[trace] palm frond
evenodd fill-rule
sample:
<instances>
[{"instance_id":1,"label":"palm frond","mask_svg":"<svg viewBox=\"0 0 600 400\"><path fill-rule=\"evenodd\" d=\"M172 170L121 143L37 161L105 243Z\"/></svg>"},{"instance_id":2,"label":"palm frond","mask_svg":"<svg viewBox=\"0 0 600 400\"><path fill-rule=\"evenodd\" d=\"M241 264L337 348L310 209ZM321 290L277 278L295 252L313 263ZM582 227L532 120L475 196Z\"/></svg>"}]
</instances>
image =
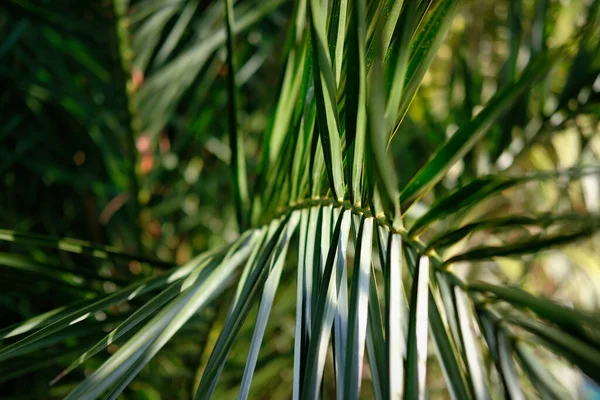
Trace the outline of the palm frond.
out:
<instances>
[{"instance_id":1,"label":"palm frond","mask_svg":"<svg viewBox=\"0 0 600 400\"><path fill-rule=\"evenodd\" d=\"M512 48L507 64L509 79L476 113L440 144L410 178L405 159L394 160L389 148L410 130L409 109L457 14L459 0L366 2L299 0L293 8L279 93L264 136L262 154L255 171L247 171L240 119L241 53L250 64L257 50L236 45L236 39L284 5L281 0L232 2L148 1L114 2L110 26L117 37L111 64L99 61L92 42L74 17L65 25L60 13L43 14L51 5L12 0L3 7L21 17L0 47L0 56L26 63L36 36L28 37L27 24L42 19L45 40L71 51L69 62L77 62L91 80L92 94L111 92L122 104L104 115L93 115L97 105L69 78L61 57L40 66L37 73L23 72L22 88L12 92L62 107L89 131L90 140L105 156L103 163L109 178L94 186L97 193L128 191L134 225L140 220L139 198L155 179L141 179L136 167L135 141L142 137L156 145L165 127L175 123L179 102L194 89L210 91L210 70L216 70L222 46L226 49L230 170L239 236L222 247L202 253L183 265L124 287L116 286L111 294L91 297L73 305L53 310L1 330L0 362L23 362L10 377L48 367L35 353L53 348L80 327L76 335L99 334L79 343L74 356L52 383L57 385L84 365L96 362L75 386L65 383L66 399L116 398L181 334L217 302L226 312L212 319L214 337L198 370L197 384L187 392L197 400L232 394L221 387L233 358L238 399L253 397L253 384L276 376L268 367L280 368L268 339L280 304L296 317L290 329L294 344L286 359L293 368L285 396L300 399L326 397L333 386L336 398L358 399L368 385L376 399L424 399L434 396L433 372L438 371L448 397L455 399L490 399L498 392L509 398L526 398L534 389L541 396L563 398L565 392L536 349L546 349L600 385L600 316L498 281L475 282L459 268L490 271L505 258L540 257L550 250L593 238L600 227L598 213L573 204L521 214L500 211L488 218L484 208L510 190L524 190L527 185L572 186L599 172L595 165L522 173L515 162L509 172L490 161L485 175L476 170L451 189L442 184L455 164L476 155L490 130L518 127L518 118L501 128L498 122L543 78L552 77L555 66L567 63L569 72L553 115L594 88L598 67L593 51L599 1L591 3L587 28L566 43L546 49L538 41L526 68L518 68L517 51ZM90 257L100 263L118 258L169 267L170 263L83 241L0 230L0 242ZM49 256L19 257L1 253L0 264L37 273L51 281ZM539 115L541 122L517 152L536 145L544 126L557 127L556 117ZM516 149L505 136L493 142L499 155ZM127 317L111 309L126 303L134 308ZM148 77L133 91L134 70ZM129 236L142 247L142 234L134 229ZM99 313L111 314L110 324L93 318ZM587 96L585 106L597 107L597 97ZM120 129L111 136L100 133L114 125ZM109 358L97 357L104 348L113 349ZM518 47L518 28L512 29L513 45ZM12 73L0 70L0 78L9 79ZM248 336L241 352L235 346ZM73 277L54 277L65 284ZM76 45L64 44L73 34ZM52 71L50 80L38 71ZM54 161L44 157L40 168ZM574 72L585 69L585 80ZM64 357L52 356L58 366Z\"/></svg>"}]
</instances>

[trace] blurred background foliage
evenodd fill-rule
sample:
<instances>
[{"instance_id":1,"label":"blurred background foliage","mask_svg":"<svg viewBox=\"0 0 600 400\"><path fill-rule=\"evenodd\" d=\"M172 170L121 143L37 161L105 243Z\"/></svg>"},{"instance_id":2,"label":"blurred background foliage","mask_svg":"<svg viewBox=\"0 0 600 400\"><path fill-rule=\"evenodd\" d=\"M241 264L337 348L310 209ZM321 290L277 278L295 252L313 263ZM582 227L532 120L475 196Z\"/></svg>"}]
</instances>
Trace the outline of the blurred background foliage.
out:
<instances>
[{"instance_id":1,"label":"blurred background foliage","mask_svg":"<svg viewBox=\"0 0 600 400\"><path fill-rule=\"evenodd\" d=\"M3 0L0 9L0 228L91 241L140 257L70 251L65 241L61 251L33 236L17 242L0 242L0 318L3 327L84 298L110 293L136 279L156 275L173 265L185 263L194 255L238 238L229 177L224 11L222 2L194 0L81 1L77 0ZM600 42L597 29L599 1L578 0L468 0L463 3L390 148L398 167L399 184L402 188L442 142L473 117L498 89L514 80L532 56L577 36L586 23L595 25L575 59L557 63L550 78L531 88L422 202L429 204L448 190L490 172L505 170L515 174L597 164L600 157ZM235 5L239 125L244 136L250 181L256 176L264 132L269 124L280 83L292 6L283 0L242 0ZM478 262L455 266L455 271L466 279L517 283L529 291L587 310L600 309L600 244L598 236L568 246L563 250L520 259L497 258L480 268ZM100 354L51 389L48 384L60 369L47 361L59 359L63 368L149 297L142 297L113 308L65 332L66 340L24 361L0 365L0 395L3 399L63 397L90 370L96 369L106 354ZM216 306L194 317L137 377L123 396L132 399L191 398L226 312L216 299ZM600 212L600 180L596 174L577 179L562 178L528 182L449 218L467 223L482 217L514 214L527 215L568 210ZM289 398L291 393L295 295L293 269L286 269L275 303L252 388L252 398ZM253 328L251 315L233 348L214 398L233 398L237 393ZM451 255L482 244L507 243L540 234L533 228L518 232L474 235L450 247L444 254ZM431 397L445 398L440 371L429 373ZM580 376L571 370L558 370L571 390L581 390ZM408 218L422 214L423 204L416 204ZM363 397L372 397L370 385L363 385ZM453 221L436 222L440 232Z\"/></svg>"}]
</instances>

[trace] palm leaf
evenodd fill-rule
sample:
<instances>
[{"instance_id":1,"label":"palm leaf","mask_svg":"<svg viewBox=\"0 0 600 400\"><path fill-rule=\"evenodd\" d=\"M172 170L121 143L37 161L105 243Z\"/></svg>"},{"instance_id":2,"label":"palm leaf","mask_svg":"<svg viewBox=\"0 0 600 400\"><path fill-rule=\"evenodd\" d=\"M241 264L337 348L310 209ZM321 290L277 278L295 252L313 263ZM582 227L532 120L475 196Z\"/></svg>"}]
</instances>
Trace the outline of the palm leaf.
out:
<instances>
[{"instance_id":1,"label":"palm leaf","mask_svg":"<svg viewBox=\"0 0 600 400\"><path fill-rule=\"evenodd\" d=\"M490 399L501 390L508 398L526 398L535 390L541 395L559 399L564 393L531 345L542 346L599 383L597 313L573 309L503 282L473 282L470 274L492 273L503 257L517 258L574 243L590 247L600 224L568 190L569 203L559 194L553 208L517 213L498 210L489 217L482 209L513 188L530 194L532 185L587 187L583 179L595 178L599 170L594 166L520 173L521 163L505 173L487 164L486 175L468 165L489 143L500 154L510 150L505 130L488 143L485 133L499 129L498 120L521 100L532 105L537 96L521 97L556 66L568 69L566 88L561 86L560 108L593 84L588 77L579 82L575 70L596 71L591 30L548 50L536 40L535 57L519 72L519 29L512 29L507 84L495 93L477 113L460 121L451 114L443 123L460 122L461 127L446 140L439 134L430 159L411 166L408 147L397 151L390 139L404 140L420 120L407 113L445 37L452 34L452 23L461 3L453 0L364 2L301 0L288 8L281 0L223 2L114 1L108 26L114 37L112 61L107 61L76 18L80 4L65 19L46 3L12 0L1 8L19 20L0 45L0 56L26 65L16 72L20 86L11 89L10 96L26 95L44 106L24 107L23 118L12 119L0 137L14 135L28 115L48 119L53 103L83 126L93 149L102 154L101 169L90 184L103 201L127 193L127 213L118 214L116 226L130 226L119 240L141 250L147 241L140 227L150 203L169 167L146 175L137 170L136 139L152 143L141 155L184 154L189 143L219 143L202 118L217 119L221 108L226 109L230 148L221 149L221 158L231 165L230 192L240 233L223 247L204 252L181 266L102 295L39 315L1 330L0 362L18 362L8 378L51 366L61 366L66 398L116 398L145 377L158 376L151 360L181 356L174 348L190 332L202 358L193 384L186 389L194 398L229 397L249 398L285 375L282 365L292 365L289 383L276 395L297 399L327 397L331 388L338 399L363 397L368 379L375 399L424 399L434 395L437 380L444 383L444 395L454 399ZM0 241L13 252L28 250L31 254L0 253L0 261L27 282L34 272L41 283L86 290L93 296L103 284L120 282L120 274L106 278L91 267L89 286L73 285L80 270L55 263L80 254L104 268L116 259L167 267L173 264L119 250L127 246L103 246L55 235L45 236L2 229ZM244 85L270 56L271 42L262 43L261 51L236 37L245 32L260 33L276 28L287 11L291 14L281 79L273 111L265 118L262 150L256 159L250 116L258 102ZM30 143L52 141L33 134L26 149L34 148L41 159L14 156L0 168L17 172L21 164L35 172L56 164L54 172L68 182L71 170ZM72 69L88 77L94 93L117 94L119 106L96 113L99 103L68 76ZM47 48L32 52L35 36L27 36L32 21L41 21L44 40L68 51L69 57L49 57ZM152 147L186 123L203 133L193 138L185 137L165 151ZM212 317L210 334L200 336L195 321L213 306L224 310ZM78 350L44 363L36 352L65 347L73 340ZM463 160L467 170L454 186L445 179L454 165ZM224 55L228 76L222 91L214 82ZM66 376L84 365L92 369L76 386ZM126 302L133 310L125 317L113 309ZM294 350L278 350L279 336L292 343ZM597 1L589 9L590 25L598 18ZM102 324L90 317L106 312L111 323ZM293 324L278 320L279 313L294 314ZM514 235L524 227L535 228L538 234ZM457 265L469 265L468 277L459 276ZM541 125L560 129L553 119L544 117ZM116 347L116 351L103 361L100 351ZM217 204L224 221L230 208ZM2 80L12 78L14 73L0 69ZM506 126L523 128L516 119ZM488 240L470 245L478 236Z\"/></svg>"}]
</instances>

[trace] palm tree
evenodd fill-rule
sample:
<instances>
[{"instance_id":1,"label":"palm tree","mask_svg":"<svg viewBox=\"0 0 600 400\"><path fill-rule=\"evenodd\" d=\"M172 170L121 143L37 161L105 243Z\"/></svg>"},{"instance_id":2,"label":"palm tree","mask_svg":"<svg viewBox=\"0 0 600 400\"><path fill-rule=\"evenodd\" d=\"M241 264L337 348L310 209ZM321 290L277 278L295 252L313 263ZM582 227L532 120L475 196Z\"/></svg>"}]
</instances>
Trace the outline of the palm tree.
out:
<instances>
[{"instance_id":1,"label":"palm tree","mask_svg":"<svg viewBox=\"0 0 600 400\"><path fill-rule=\"evenodd\" d=\"M597 264L598 196L592 195L598 181L597 140L600 1L579 2L586 19L573 18L572 34L552 16L572 13L575 8L546 0L507 2L508 43L501 69L491 76L479 60L480 42L455 30L478 13L478 5L456 0L385 1L299 0L290 5L281 0L224 2L150 0L97 2L9 0L0 5L2 33L0 78L7 90L0 98L7 113L0 131L7 196L0 203L15 215L37 215L42 219L5 217L14 230L0 230L6 251L1 254L3 298L11 313L0 333L2 382L35 382L25 393L80 400L156 390L167 398L273 397L358 399L362 393L380 399L443 397L467 399L543 397L561 399L575 396L552 371L556 363L573 367L591 382L600 383L600 316L594 311L569 306L541 294L530 281L543 275L537 260L577 242L577 250ZM194 190L233 207L235 234L221 226L206 235L213 241L183 265L173 266L154 227L163 215L198 208ZM262 105L269 92L248 83L262 65L273 67L283 25L287 25L282 72L274 107ZM448 97L427 95L426 73L443 47L460 49L448 58ZM567 163L559 145L576 121L575 136L592 150ZM179 229L209 223L210 213L177 216ZM559 168L543 168L545 149L554 139ZM63 236L70 231L120 246L104 246ZM203 132L226 127L228 148ZM49 387L34 375L63 368ZM540 190L555 190L553 205L542 205ZM251 116L268 114L270 119L253 129ZM434 101L444 101L445 117L436 117ZM212 181L196 184L204 164ZM251 149L264 127L260 154ZM220 186L224 172L231 176L228 192ZM430 152L426 160L416 154L423 146ZM80 204L91 204L91 216L82 212ZM489 34L473 20L473 31ZM210 167L216 157L228 163ZM63 184L69 191L52 197ZM427 116L419 118L409 113L416 109ZM530 196L524 206L517 196ZM10 393L22 393L14 383ZM180 240L171 248L185 248Z\"/></svg>"}]
</instances>

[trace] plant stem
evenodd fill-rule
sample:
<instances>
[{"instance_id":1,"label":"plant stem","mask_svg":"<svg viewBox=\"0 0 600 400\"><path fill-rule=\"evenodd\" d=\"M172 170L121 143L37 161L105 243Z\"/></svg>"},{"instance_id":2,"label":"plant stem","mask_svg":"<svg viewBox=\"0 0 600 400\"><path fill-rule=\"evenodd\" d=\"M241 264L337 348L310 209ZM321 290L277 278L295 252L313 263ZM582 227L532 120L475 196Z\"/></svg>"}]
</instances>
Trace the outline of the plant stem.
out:
<instances>
[{"instance_id":1,"label":"plant stem","mask_svg":"<svg viewBox=\"0 0 600 400\"><path fill-rule=\"evenodd\" d=\"M141 230L139 222L139 215L140 207L138 195L139 193L139 183L135 168L137 164L137 155L135 141L139 135L141 130L141 122L135 100L135 88L132 79L131 69L133 53L128 28L128 20L126 14L128 4L128 0L113 0L117 44L117 52L123 79L122 84L127 104L126 110L125 123L127 134L125 138L125 145L127 172L129 179L129 205L130 211L134 219L134 231L136 251L142 251L141 234Z\"/></svg>"},{"instance_id":2,"label":"plant stem","mask_svg":"<svg viewBox=\"0 0 600 400\"><path fill-rule=\"evenodd\" d=\"M235 75L236 72L235 67L233 47L234 35L234 19L233 0L224 0L226 13L227 49L227 56L228 78L227 82L228 90L229 143L231 150L231 167L233 183L234 200L239 232L244 232L248 227L250 204L248 192L248 188L243 138L238 131L237 120L237 105Z\"/></svg>"}]
</instances>

